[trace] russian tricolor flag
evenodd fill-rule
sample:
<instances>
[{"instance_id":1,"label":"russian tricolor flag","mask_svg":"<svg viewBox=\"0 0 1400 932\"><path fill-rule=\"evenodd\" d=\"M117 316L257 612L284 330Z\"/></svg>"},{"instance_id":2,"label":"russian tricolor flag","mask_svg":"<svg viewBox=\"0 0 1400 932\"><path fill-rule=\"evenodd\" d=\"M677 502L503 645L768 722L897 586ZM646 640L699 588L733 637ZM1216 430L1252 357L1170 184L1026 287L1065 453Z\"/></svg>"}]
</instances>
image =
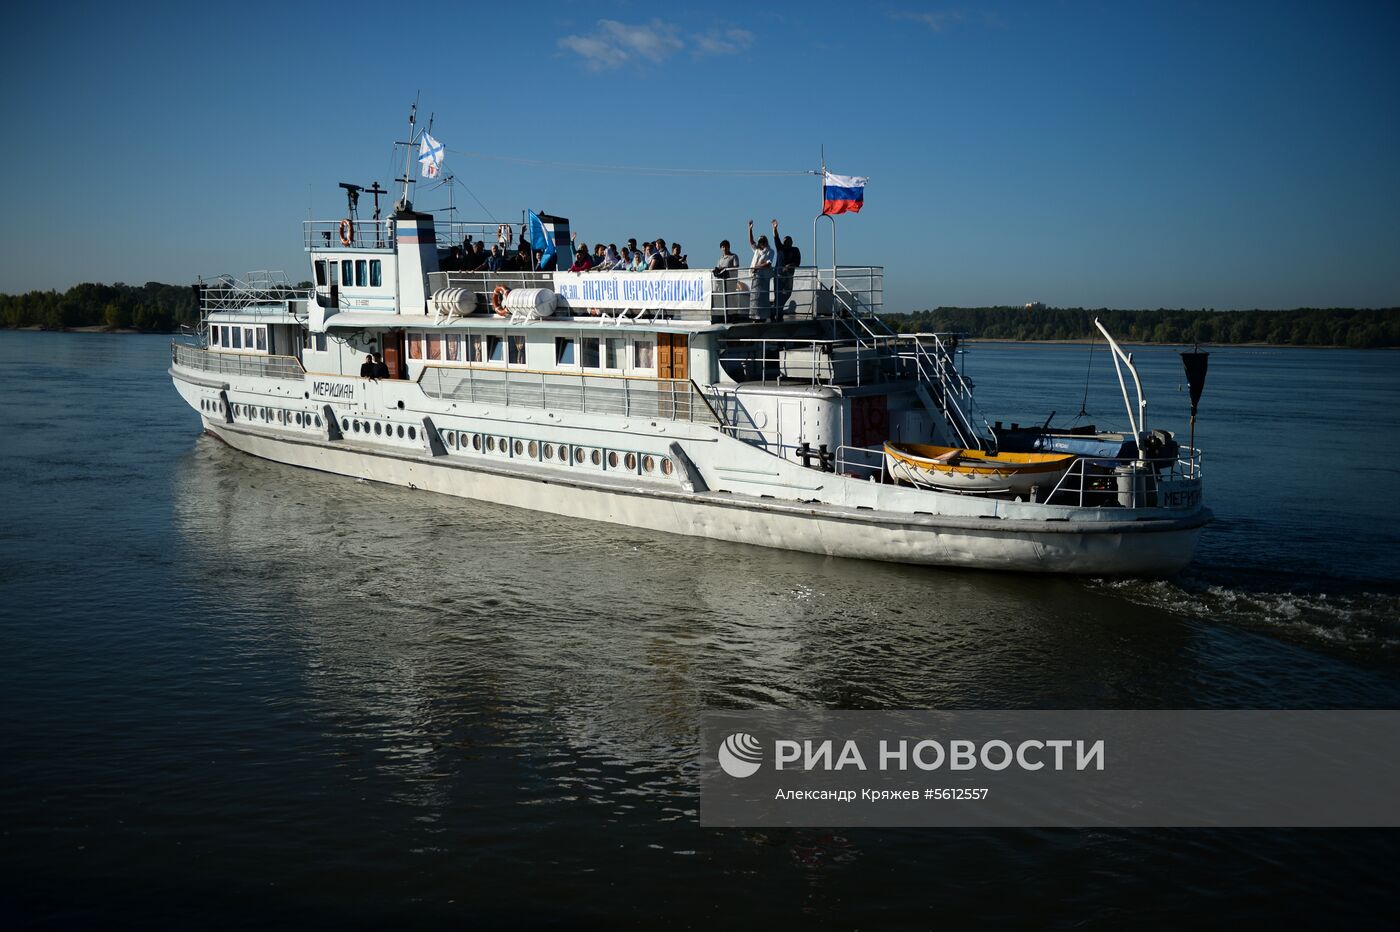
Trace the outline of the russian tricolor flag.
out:
<instances>
[{"instance_id":1,"label":"russian tricolor flag","mask_svg":"<svg viewBox=\"0 0 1400 932\"><path fill-rule=\"evenodd\" d=\"M868 178L864 177L838 175L824 171L824 204L822 214L831 215L847 212L859 212L863 205L863 194Z\"/></svg>"}]
</instances>

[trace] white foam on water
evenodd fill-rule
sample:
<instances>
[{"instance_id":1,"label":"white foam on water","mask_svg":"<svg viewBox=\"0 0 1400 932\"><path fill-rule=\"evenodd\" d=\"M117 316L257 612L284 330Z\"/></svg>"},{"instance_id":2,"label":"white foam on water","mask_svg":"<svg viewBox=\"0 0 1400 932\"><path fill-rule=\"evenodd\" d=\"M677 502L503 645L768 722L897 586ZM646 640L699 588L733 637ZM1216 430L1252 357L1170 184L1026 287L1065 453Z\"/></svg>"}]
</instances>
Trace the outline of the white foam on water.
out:
<instances>
[{"instance_id":1,"label":"white foam on water","mask_svg":"<svg viewBox=\"0 0 1400 932\"><path fill-rule=\"evenodd\" d=\"M1254 590L1209 583L1187 577L1174 580L1096 580L1091 586L1173 614L1277 632L1342 647L1379 650L1387 654L1400 650L1400 596L1373 592L1341 593L1271 591L1267 588Z\"/></svg>"}]
</instances>

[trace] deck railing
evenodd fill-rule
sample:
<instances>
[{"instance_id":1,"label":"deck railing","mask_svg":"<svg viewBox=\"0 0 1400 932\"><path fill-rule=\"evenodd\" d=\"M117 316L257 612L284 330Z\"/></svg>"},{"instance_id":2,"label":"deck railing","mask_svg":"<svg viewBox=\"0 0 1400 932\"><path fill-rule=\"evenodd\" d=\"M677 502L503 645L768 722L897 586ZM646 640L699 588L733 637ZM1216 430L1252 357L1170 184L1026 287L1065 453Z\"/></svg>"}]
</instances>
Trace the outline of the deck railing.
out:
<instances>
[{"instance_id":1,"label":"deck railing","mask_svg":"<svg viewBox=\"0 0 1400 932\"><path fill-rule=\"evenodd\" d=\"M172 364L185 368L227 375L293 379L304 379L305 371L299 359L289 356L264 355L216 352L172 341Z\"/></svg>"},{"instance_id":2,"label":"deck railing","mask_svg":"<svg viewBox=\"0 0 1400 932\"><path fill-rule=\"evenodd\" d=\"M432 366L425 366L419 382L425 394L435 398L543 409L685 421L718 426L720 422L712 408L689 380L644 379L553 373Z\"/></svg>"},{"instance_id":3,"label":"deck railing","mask_svg":"<svg viewBox=\"0 0 1400 932\"><path fill-rule=\"evenodd\" d=\"M347 229L341 220L304 220L304 249L395 249L394 221L388 219L378 220L357 220ZM462 246L469 235L473 241L484 242L489 252L490 246L497 243L497 223L481 221L449 221L441 220L434 223L435 239L439 248L448 249L454 246ZM347 245L342 238L342 233L348 233L350 241ZM512 240L508 245L512 253L517 245Z\"/></svg>"},{"instance_id":4,"label":"deck railing","mask_svg":"<svg viewBox=\"0 0 1400 932\"><path fill-rule=\"evenodd\" d=\"M777 318L780 298L783 319L807 319L829 317L841 312L842 302L855 305L868 314L876 313L883 305L883 268L870 266L843 266L836 269L840 301L829 282L830 269L821 273L814 267L797 268L789 278L779 275L757 275L748 268L730 269L724 278L711 274L710 309L663 310L660 315L672 319L738 323L756 319L765 320ZM498 285L510 288L553 288L553 273L525 271L444 271L429 274L429 293L433 294L449 288L461 288L477 294L477 309L488 312L490 295ZM599 309L604 314L648 311L646 307ZM570 306L569 311L576 316L589 315L591 308Z\"/></svg>"}]
</instances>

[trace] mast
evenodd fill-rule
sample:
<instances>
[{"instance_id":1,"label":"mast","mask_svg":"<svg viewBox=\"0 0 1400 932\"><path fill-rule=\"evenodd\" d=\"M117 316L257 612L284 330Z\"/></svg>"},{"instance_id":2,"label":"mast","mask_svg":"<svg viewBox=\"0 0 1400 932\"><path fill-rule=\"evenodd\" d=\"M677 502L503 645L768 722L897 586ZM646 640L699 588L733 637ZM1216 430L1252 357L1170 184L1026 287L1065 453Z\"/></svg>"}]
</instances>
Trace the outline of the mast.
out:
<instances>
[{"instance_id":1,"label":"mast","mask_svg":"<svg viewBox=\"0 0 1400 932\"><path fill-rule=\"evenodd\" d=\"M403 211L412 210L412 203L409 197L409 185L414 183L411 172L413 153L413 148L417 141L416 136L416 112L418 103L416 98L414 103L411 107L409 119L409 138L405 145L406 150L404 174L401 180L403 188L401 196L396 206L396 210Z\"/></svg>"}]
</instances>

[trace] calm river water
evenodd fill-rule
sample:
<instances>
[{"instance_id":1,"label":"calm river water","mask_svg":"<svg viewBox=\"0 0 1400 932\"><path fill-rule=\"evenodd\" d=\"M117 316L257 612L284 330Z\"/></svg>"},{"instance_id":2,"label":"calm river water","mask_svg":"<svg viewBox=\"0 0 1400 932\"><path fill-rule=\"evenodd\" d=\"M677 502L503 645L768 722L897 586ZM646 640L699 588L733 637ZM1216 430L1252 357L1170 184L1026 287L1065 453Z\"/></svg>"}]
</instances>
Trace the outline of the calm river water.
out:
<instances>
[{"instance_id":1,"label":"calm river water","mask_svg":"<svg viewBox=\"0 0 1400 932\"><path fill-rule=\"evenodd\" d=\"M696 825L697 716L707 708L1393 708L1400 704L1400 357L1387 352L1216 349L1197 431L1216 523L1206 531L1196 563L1175 581L1148 583L1021 577L840 561L588 524L296 470L244 457L205 437L168 382L166 338L0 332L0 710L0 884L7 913L40 925L441 924L922 927L978 922L1086 926L1392 921L1400 834L1382 831L716 831ZM1030 422L1088 410L1099 425L1124 421L1104 348L1096 350L1085 402L1087 347L979 344L966 359L989 418ZM1185 398L1174 350L1140 349L1152 425L1184 430Z\"/></svg>"}]
</instances>

